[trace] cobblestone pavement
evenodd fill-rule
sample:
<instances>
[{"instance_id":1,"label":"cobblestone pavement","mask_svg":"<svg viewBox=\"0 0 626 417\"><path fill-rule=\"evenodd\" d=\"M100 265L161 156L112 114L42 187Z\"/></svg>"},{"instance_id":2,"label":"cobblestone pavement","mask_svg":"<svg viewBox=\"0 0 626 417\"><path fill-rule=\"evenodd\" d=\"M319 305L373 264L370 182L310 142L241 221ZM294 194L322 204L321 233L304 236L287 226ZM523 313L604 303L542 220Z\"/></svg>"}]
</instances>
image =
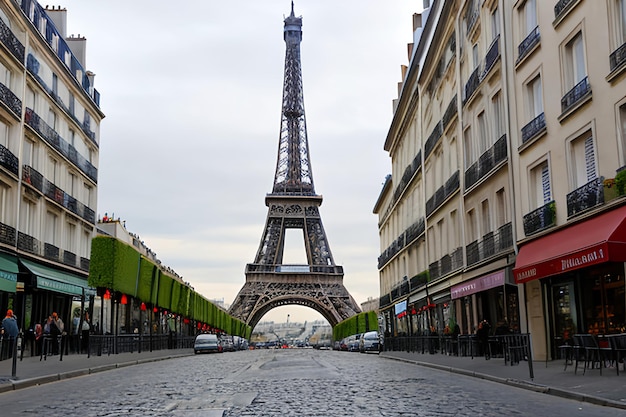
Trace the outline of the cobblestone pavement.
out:
<instances>
[{"instance_id":1,"label":"cobblestone pavement","mask_svg":"<svg viewBox=\"0 0 626 417\"><path fill-rule=\"evenodd\" d=\"M264 350L191 356L121 368L0 394L0 408L2 416L20 415L70 416L153 416L189 417L198 416L376 416L542 416L624 416L623 410L583 403L487 381L396 361L370 354L295 349L291 350Z\"/></svg>"}]
</instances>

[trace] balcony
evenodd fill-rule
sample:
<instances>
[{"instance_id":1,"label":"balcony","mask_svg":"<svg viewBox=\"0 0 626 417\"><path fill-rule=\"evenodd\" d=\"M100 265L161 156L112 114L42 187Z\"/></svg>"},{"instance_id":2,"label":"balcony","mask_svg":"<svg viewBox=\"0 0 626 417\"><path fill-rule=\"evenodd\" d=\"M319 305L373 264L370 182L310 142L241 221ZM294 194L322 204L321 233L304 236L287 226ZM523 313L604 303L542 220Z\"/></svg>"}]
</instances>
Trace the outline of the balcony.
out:
<instances>
[{"instance_id":1,"label":"balcony","mask_svg":"<svg viewBox=\"0 0 626 417\"><path fill-rule=\"evenodd\" d=\"M526 143L532 139L539 136L546 128L545 113L542 113L536 117L530 122L521 129L522 137L522 144Z\"/></svg>"},{"instance_id":2,"label":"balcony","mask_svg":"<svg viewBox=\"0 0 626 417\"><path fill-rule=\"evenodd\" d=\"M472 96L477 89L480 83L480 67L476 67L472 73L469 77L465 85L464 90L464 98L463 103L465 104Z\"/></svg>"},{"instance_id":3,"label":"balcony","mask_svg":"<svg viewBox=\"0 0 626 417\"><path fill-rule=\"evenodd\" d=\"M526 236L530 236L554 226L556 223L556 214L555 203L553 200L523 216L523 222L524 232Z\"/></svg>"},{"instance_id":4,"label":"balcony","mask_svg":"<svg viewBox=\"0 0 626 417\"><path fill-rule=\"evenodd\" d=\"M500 35L497 35L493 41L486 55L484 64L484 68L481 75L481 80L485 78L492 68L500 55L499 50L499 43Z\"/></svg>"},{"instance_id":5,"label":"balcony","mask_svg":"<svg viewBox=\"0 0 626 417\"><path fill-rule=\"evenodd\" d=\"M612 72L624 65L626 62L626 43L620 46L620 47L610 54L610 68L611 72Z\"/></svg>"},{"instance_id":6,"label":"balcony","mask_svg":"<svg viewBox=\"0 0 626 417\"><path fill-rule=\"evenodd\" d=\"M70 150L73 147L67 142L52 128L46 123L30 108L26 108L24 120L26 124L30 127L62 155L75 164L85 175L96 183L97 183L97 169L85 158L80 153L73 156Z\"/></svg>"},{"instance_id":7,"label":"balcony","mask_svg":"<svg viewBox=\"0 0 626 417\"><path fill-rule=\"evenodd\" d=\"M10 28L0 19L0 41L20 63L24 63L25 48L12 32ZM21 111L17 113L21 115Z\"/></svg>"},{"instance_id":8,"label":"balcony","mask_svg":"<svg viewBox=\"0 0 626 417\"><path fill-rule=\"evenodd\" d=\"M470 188L481 179L487 177L492 171L496 167L503 161L507 160L507 150L506 135L503 135L493 146L481 155L478 161L477 161L465 171L465 183L464 185L466 190Z\"/></svg>"},{"instance_id":9,"label":"balcony","mask_svg":"<svg viewBox=\"0 0 626 417\"><path fill-rule=\"evenodd\" d=\"M467 266L471 266L499 254L506 252L513 247L512 223L507 223L494 232L490 232L484 235L481 240L470 243L466 248L466 252Z\"/></svg>"},{"instance_id":10,"label":"balcony","mask_svg":"<svg viewBox=\"0 0 626 417\"><path fill-rule=\"evenodd\" d=\"M518 46L518 57L516 63L521 62L525 57L540 41L540 35L539 28L537 25Z\"/></svg>"},{"instance_id":11,"label":"balcony","mask_svg":"<svg viewBox=\"0 0 626 417\"><path fill-rule=\"evenodd\" d=\"M443 134L443 127L441 122L438 122L429 136L425 143L424 148L424 159L426 160L436 145Z\"/></svg>"},{"instance_id":12,"label":"balcony","mask_svg":"<svg viewBox=\"0 0 626 417\"><path fill-rule=\"evenodd\" d=\"M600 177L591 181L568 194L567 195L567 208L568 218L578 215L592 208L604 203L604 184L603 186L604 177Z\"/></svg>"},{"instance_id":13,"label":"balcony","mask_svg":"<svg viewBox=\"0 0 626 417\"><path fill-rule=\"evenodd\" d=\"M6 86L0 82L0 101L6 105L17 118L20 118L21 114L22 103L20 99Z\"/></svg>"},{"instance_id":14,"label":"balcony","mask_svg":"<svg viewBox=\"0 0 626 417\"><path fill-rule=\"evenodd\" d=\"M17 176L19 173L19 161L17 157L10 151L2 145L0 145L0 165L7 169L12 173Z\"/></svg>"},{"instance_id":15,"label":"balcony","mask_svg":"<svg viewBox=\"0 0 626 417\"><path fill-rule=\"evenodd\" d=\"M578 0L561 0L557 2L558 3L554 6L554 10L555 20L558 20L565 12L571 8L571 6Z\"/></svg>"},{"instance_id":16,"label":"balcony","mask_svg":"<svg viewBox=\"0 0 626 417\"><path fill-rule=\"evenodd\" d=\"M32 254L39 255L39 249L40 245L38 240L31 236L18 231L18 249Z\"/></svg>"},{"instance_id":17,"label":"balcony","mask_svg":"<svg viewBox=\"0 0 626 417\"><path fill-rule=\"evenodd\" d=\"M445 255L439 260L430 264L429 269L430 280L435 280L439 278L449 274L454 271L461 269L463 266L463 249L460 247L454 250L451 254Z\"/></svg>"},{"instance_id":18,"label":"balcony","mask_svg":"<svg viewBox=\"0 0 626 417\"><path fill-rule=\"evenodd\" d=\"M391 259L404 248L425 232L425 222L424 218L421 218L404 231L378 258L378 268L380 269Z\"/></svg>"},{"instance_id":19,"label":"balcony","mask_svg":"<svg viewBox=\"0 0 626 417\"><path fill-rule=\"evenodd\" d=\"M77 266L76 261L77 261L77 257L74 253L67 251L63 251L63 263L70 266Z\"/></svg>"},{"instance_id":20,"label":"balcony","mask_svg":"<svg viewBox=\"0 0 626 417\"><path fill-rule=\"evenodd\" d=\"M10 226L0 222L0 243L13 246L15 245L16 233L16 229Z\"/></svg>"},{"instance_id":21,"label":"balcony","mask_svg":"<svg viewBox=\"0 0 626 417\"><path fill-rule=\"evenodd\" d=\"M561 100L561 112L565 113L591 94L591 90L589 82L587 77L586 77L573 87Z\"/></svg>"},{"instance_id":22,"label":"balcony","mask_svg":"<svg viewBox=\"0 0 626 417\"><path fill-rule=\"evenodd\" d=\"M435 211L458 189L460 184L459 177L459 171L456 171L446 182L446 184L438 189L434 194L426 203L426 216L428 217Z\"/></svg>"},{"instance_id":23,"label":"balcony","mask_svg":"<svg viewBox=\"0 0 626 417\"><path fill-rule=\"evenodd\" d=\"M391 299L390 294L385 294L385 295L380 297L379 302L379 307L382 308L383 308L391 304Z\"/></svg>"},{"instance_id":24,"label":"balcony","mask_svg":"<svg viewBox=\"0 0 626 417\"><path fill-rule=\"evenodd\" d=\"M31 185L39 191L43 193L43 183L44 179L42 175L37 171L33 168L24 164L22 172L22 178L23 182Z\"/></svg>"},{"instance_id":25,"label":"balcony","mask_svg":"<svg viewBox=\"0 0 626 417\"><path fill-rule=\"evenodd\" d=\"M445 130L457 114L457 96L455 95L448 105L445 111L442 119L443 129Z\"/></svg>"},{"instance_id":26,"label":"balcony","mask_svg":"<svg viewBox=\"0 0 626 417\"><path fill-rule=\"evenodd\" d=\"M60 258L59 257L60 253L60 249L56 246L49 243L44 243L44 257L51 260L59 262Z\"/></svg>"}]
</instances>

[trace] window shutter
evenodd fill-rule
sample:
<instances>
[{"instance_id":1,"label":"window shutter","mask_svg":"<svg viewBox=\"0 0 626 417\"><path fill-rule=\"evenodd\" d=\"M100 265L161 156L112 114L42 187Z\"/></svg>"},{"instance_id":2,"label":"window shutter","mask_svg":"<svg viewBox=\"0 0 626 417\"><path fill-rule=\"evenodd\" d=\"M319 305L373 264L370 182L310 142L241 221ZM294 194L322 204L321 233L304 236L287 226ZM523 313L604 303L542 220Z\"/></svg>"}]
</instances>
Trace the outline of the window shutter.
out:
<instances>
[{"instance_id":1,"label":"window shutter","mask_svg":"<svg viewBox=\"0 0 626 417\"><path fill-rule=\"evenodd\" d=\"M547 164L542 167L541 174L541 179L543 195L543 200L544 204L547 204L550 200L551 202L551 193L549 175L548 165Z\"/></svg>"},{"instance_id":2,"label":"window shutter","mask_svg":"<svg viewBox=\"0 0 626 417\"><path fill-rule=\"evenodd\" d=\"M594 148L593 137L591 136L585 139L585 164L587 176L587 181L589 182L597 178L595 163L595 152Z\"/></svg>"}]
</instances>

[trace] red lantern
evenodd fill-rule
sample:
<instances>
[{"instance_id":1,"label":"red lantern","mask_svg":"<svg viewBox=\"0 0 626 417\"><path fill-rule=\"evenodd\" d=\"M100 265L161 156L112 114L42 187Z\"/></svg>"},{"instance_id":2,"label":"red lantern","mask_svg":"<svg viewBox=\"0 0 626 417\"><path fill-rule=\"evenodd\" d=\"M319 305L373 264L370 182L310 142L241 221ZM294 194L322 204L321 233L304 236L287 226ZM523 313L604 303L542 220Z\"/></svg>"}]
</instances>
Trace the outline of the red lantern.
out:
<instances>
[{"instance_id":1,"label":"red lantern","mask_svg":"<svg viewBox=\"0 0 626 417\"><path fill-rule=\"evenodd\" d=\"M103 299L108 300L110 300L111 296L111 294L109 290L110 289L106 289L106 290L103 296Z\"/></svg>"},{"instance_id":2,"label":"red lantern","mask_svg":"<svg viewBox=\"0 0 626 417\"><path fill-rule=\"evenodd\" d=\"M120 300L120 304L125 305L128 303L127 296L124 294L122 294Z\"/></svg>"},{"instance_id":3,"label":"red lantern","mask_svg":"<svg viewBox=\"0 0 626 417\"><path fill-rule=\"evenodd\" d=\"M184 318L183 322L185 323L183 324L189 324L190 322L191 321L187 318Z\"/></svg>"},{"instance_id":4,"label":"red lantern","mask_svg":"<svg viewBox=\"0 0 626 417\"><path fill-rule=\"evenodd\" d=\"M145 303L143 301L140 306L141 311L146 311L147 308Z\"/></svg>"},{"instance_id":5,"label":"red lantern","mask_svg":"<svg viewBox=\"0 0 626 417\"><path fill-rule=\"evenodd\" d=\"M154 314L155 313L158 313L158 308L155 306L153 309Z\"/></svg>"},{"instance_id":6,"label":"red lantern","mask_svg":"<svg viewBox=\"0 0 626 417\"><path fill-rule=\"evenodd\" d=\"M200 330L202 326L203 325L199 322L198 321L197 326L198 330Z\"/></svg>"}]
</instances>

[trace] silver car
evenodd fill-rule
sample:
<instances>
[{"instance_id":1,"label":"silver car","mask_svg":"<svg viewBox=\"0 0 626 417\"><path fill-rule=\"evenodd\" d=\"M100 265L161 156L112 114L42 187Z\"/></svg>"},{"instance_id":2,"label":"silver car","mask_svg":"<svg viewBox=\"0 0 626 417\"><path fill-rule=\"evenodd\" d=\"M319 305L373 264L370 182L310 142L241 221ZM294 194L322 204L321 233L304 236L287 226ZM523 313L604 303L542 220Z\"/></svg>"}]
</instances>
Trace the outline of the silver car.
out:
<instances>
[{"instance_id":1,"label":"silver car","mask_svg":"<svg viewBox=\"0 0 626 417\"><path fill-rule=\"evenodd\" d=\"M361 353L370 352L379 352L381 344L380 343L380 339L379 335L377 331L371 331L363 334L359 341L359 350Z\"/></svg>"},{"instance_id":2,"label":"silver car","mask_svg":"<svg viewBox=\"0 0 626 417\"><path fill-rule=\"evenodd\" d=\"M196 338L194 344L194 353L196 354L204 352L211 352L222 353L222 347L217 335L213 334L199 334Z\"/></svg>"}]
</instances>

